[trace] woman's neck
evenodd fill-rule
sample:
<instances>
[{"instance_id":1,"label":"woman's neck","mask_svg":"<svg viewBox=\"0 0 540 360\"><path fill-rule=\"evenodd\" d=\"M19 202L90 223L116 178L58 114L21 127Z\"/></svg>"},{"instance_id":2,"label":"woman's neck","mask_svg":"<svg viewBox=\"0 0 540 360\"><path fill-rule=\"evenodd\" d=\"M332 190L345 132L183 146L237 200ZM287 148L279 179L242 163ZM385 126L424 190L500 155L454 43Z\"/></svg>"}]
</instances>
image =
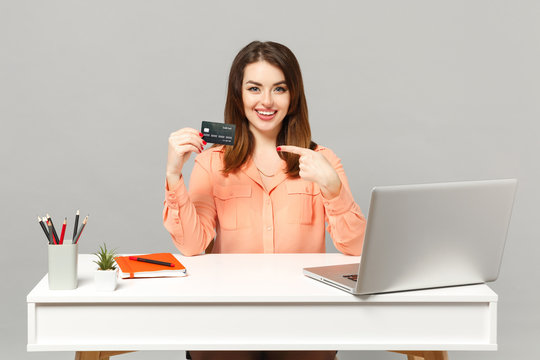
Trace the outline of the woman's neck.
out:
<instances>
[{"instance_id":1,"label":"woman's neck","mask_svg":"<svg viewBox=\"0 0 540 360\"><path fill-rule=\"evenodd\" d=\"M254 154L266 153L267 151L275 152L276 146L279 144L276 144L277 139L280 129L278 128L271 132L266 132L262 133L257 130L250 127L250 131L251 131L254 137L255 143L254 150Z\"/></svg>"}]
</instances>

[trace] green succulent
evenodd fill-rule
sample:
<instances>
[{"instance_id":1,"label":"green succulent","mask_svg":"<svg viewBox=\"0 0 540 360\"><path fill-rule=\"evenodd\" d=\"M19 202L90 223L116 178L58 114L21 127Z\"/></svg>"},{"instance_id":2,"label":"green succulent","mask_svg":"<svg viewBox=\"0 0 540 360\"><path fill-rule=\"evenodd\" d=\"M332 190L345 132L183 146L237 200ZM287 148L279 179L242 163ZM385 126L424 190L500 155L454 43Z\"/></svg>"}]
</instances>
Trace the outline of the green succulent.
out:
<instances>
[{"instance_id":1,"label":"green succulent","mask_svg":"<svg viewBox=\"0 0 540 360\"><path fill-rule=\"evenodd\" d=\"M100 247L98 252L93 254L98 258L94 261L98 266L98 270L115 270L116 266L114 258L115 258L116 254L115 250L108 250L105 243Z\"/></svg>"}]
</instances>

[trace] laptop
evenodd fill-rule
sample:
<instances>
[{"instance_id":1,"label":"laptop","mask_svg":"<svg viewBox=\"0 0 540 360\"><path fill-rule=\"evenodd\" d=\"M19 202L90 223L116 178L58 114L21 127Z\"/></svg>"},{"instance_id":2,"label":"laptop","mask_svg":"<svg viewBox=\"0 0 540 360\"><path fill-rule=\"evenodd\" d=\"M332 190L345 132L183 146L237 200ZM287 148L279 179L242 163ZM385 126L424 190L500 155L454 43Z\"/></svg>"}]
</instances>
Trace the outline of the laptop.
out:
<instances>
[{"instance_id":1,"label":"laptop","mask_svg":"<svg viewBox=\"0 0 540 360\"><path fill-rule=\"evenodd\" d=\"M372 191L366 231L360 263L332 266L312 267L303 269L305 275L356 295L361 295L483 283L496 280L499 273L517 185L517 179L497 180L375 187Z\"/></svg>"}]
</instances>

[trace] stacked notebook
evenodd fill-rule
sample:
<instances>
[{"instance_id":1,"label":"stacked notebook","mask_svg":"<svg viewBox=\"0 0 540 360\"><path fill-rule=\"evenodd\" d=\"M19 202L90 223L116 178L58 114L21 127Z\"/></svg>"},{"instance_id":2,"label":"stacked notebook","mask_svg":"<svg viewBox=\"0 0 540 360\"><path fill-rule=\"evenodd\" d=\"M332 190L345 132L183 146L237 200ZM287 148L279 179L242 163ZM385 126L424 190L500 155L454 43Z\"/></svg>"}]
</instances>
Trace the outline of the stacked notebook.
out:
<instances>
[{"instance_id":1,"label":"stacked notebook","mask_svg":"<svg viewBox=\"0 0 540 360\"><path fill-rule=\"evenodd\" d=\"M169 277L186 276L186 269L178 260L175 256L170 253L153 253L155 254L137 255L138 258L147 259L171 264L175 266L168 266L134 260L130 260L130 256L120 256L115 258L117 264L119 268L119 276L122 278L133 278L156 277Z\"/></svg>"}]
</instances>

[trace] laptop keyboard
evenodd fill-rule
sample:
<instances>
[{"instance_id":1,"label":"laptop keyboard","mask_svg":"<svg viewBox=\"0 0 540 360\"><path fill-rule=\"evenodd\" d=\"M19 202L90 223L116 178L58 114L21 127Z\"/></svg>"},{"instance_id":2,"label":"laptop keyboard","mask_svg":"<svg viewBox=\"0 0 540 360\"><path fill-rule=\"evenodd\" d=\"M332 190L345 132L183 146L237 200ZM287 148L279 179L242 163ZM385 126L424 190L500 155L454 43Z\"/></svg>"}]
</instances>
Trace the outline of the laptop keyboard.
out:
<instances>
[{"instance_id":1,"label":"laptop keyboard","mask_svg":"<svg viewBox=\"0 0 540 360\"><path fill-rule=\"evenodd\" d=\"M357 281L357 276L359 275L355 274L350 274L352 275L343 275L343 277L353 281Z\"/></svg>"}]
</instances>

